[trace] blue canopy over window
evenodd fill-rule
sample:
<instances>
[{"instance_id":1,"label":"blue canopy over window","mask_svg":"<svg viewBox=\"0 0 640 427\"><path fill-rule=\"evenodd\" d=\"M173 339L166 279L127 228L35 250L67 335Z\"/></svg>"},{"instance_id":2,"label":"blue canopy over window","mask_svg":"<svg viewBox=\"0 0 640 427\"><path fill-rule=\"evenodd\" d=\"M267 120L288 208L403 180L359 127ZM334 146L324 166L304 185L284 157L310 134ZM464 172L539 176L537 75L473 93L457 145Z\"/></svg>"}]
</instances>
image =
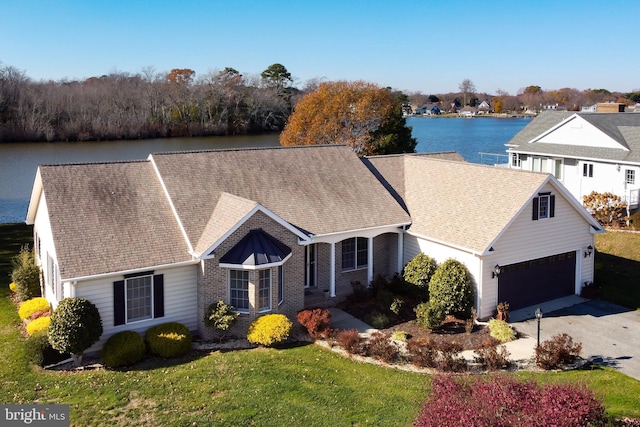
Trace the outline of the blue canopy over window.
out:
<instances>
[{"instance_id":1,"label":"blue canopy over window","mask_svg":"<svg viewBox=\"0 0 640 427\"><path fill-rule=\"evenodd\" d=\"M255 266L277 265L281 264L288 258L292 251L289 247L261 229L256 229L251 231L244 237L220 259L220 264L236 265L248 267Z\"/></svg>"}]
</instances>

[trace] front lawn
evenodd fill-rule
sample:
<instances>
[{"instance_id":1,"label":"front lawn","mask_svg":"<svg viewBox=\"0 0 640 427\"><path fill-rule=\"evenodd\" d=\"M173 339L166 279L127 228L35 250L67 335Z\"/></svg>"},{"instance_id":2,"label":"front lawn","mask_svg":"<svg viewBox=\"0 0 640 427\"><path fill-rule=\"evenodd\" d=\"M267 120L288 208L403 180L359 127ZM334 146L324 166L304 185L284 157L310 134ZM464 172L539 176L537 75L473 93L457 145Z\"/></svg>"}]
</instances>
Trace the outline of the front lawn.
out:
<instances>
[{"instance_id":1,"label":"front lawn","mask_svg":"<svg viewBox=\"0 0 640 427\"><path fill-rule=\"evenodd\" d=\"M25 353L24 340L17 327L19 320L15 306L9 298L8 259L19 251L21 245L9 241L14 238L29 241L30 231L24 226L0 226L0 385L1 403L61 403L70 405L72 425L148 426L199 425L235 426L242 425L270 426L274 425L337 426L410 426L430 390L430 376L366 364L357 363L314 345L305 345L283 349L259 349L211 353L194 353L187 357L171 360L149 359L128 371L115 371L92 369L71 372L44 370L29 365ZM608 368L552 373L518 373L514 375L543 382L561 381L586 383L603 401L608 412L617 416L640 417L640 382Z\"/></svg>"},{"instance_id":2,"label":"front lawn","mask_svg":"<svg viewBox=\"0 0 640 427\"><path fill-rule=\"evenodd\" d=\"M629 308L640 309L640 233L636 233L612 231L608 231L595 236L596 247L595 262L596 267L595 278L595 285L600 288L600 296L604 299Z\"/></svg>"}]
</instances>

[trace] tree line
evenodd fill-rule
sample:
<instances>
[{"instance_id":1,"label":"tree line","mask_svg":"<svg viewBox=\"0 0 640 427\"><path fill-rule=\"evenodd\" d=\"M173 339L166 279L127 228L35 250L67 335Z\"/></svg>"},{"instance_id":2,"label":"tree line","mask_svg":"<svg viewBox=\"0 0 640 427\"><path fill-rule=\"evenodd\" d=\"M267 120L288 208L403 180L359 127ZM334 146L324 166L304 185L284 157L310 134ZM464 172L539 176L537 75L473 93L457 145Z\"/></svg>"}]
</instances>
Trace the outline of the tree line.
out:
<instances>
[{"instance_id":1,"label":"tree line","mask_svg":"<svg viewBox=\"0 0 640 427\"><path fill-rule=\"evenodd\" d=\"M191 136L222 135L261 133L282 130L301 91L292 87L291 75L282 64L273 64L259 75L244 75L229 67L196 77L194 70L176 68L167 73L160 73L149 67L136 74L117 72L80 81L32 81L25 73L10 66L0 67L0 142L15 141L79 141Z\"/></svg>"}]
</instances>

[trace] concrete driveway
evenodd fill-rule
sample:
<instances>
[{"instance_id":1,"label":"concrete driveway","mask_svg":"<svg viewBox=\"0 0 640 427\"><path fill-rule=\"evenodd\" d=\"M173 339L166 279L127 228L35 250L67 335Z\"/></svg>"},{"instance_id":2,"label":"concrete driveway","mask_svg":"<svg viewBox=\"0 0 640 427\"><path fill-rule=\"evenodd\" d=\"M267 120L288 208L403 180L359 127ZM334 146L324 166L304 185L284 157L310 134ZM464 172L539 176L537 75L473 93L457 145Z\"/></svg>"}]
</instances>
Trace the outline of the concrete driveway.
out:
<instances>
[{"instance_id":1,"label":"concrete driveway","mask_svg":"<svg viewBox=\"0 0 640 427\"><path fill-rule=\"evenodd\" d=\"M572 337L574 341L582 343L582 357L599 364L612 367L623 373L636 379L640 380L640 311L633 310L600 300L569 299L576 304L561 308L551 306L546 309L542 305L543 315L540 325L540 340L544 341L555 335L566 333ZM537 335L537 320L530 318L535 306L513 313L511 322L518 331L536 339Z\"/></svg>"}]
</instances>

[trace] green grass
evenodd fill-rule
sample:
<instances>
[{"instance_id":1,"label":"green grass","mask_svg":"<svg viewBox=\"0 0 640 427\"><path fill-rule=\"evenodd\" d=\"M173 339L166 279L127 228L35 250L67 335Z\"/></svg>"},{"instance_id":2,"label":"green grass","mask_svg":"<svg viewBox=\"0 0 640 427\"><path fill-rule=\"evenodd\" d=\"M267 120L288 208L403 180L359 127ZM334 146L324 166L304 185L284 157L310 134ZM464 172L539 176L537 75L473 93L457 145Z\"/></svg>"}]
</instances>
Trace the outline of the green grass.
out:
<instances>
[{"instance_id":1,"label":"green grass","mask_svg":"<svg viewBox=\"0 0 640 427\"><path fill-rule=\"evenodd\" d=\"M595 262L596 266L595 283L600 289L600 296L604 299L629 308L640 309L640 233L633 233L608 231L595 237L596 247Z\"/></svg>"},{"instance_id":2,"label":"green grass","mask_svg":"<svg viewBox=\"0 0 640 427\"><path fill-rule=\"evenodd\" d=\"M127 371L89 370L74 372L45 371L28 364L24 350L24 341L16 326L19 321L15 306L9 298L8 281L0 281L0 402L5 403L61 403L70 405L72 425L112 426L145 425L179 426L183 425L254 426L288 425L323 426L409 426L418 414L421 402L426 399L430 391L430 377L352 361L314 345L307 345L283 349L261 349L195 354L175 360L150 359ZM602 398L608 413L617 416L640 417L640 382L608 368L597 367L591 370L553 373L516 373L518 377L544 382L562 381L585 384ZM7 277L10 267L9 260L31 236L27 226L0 226L0 277Z\"/></svg>"}]
</instances>

